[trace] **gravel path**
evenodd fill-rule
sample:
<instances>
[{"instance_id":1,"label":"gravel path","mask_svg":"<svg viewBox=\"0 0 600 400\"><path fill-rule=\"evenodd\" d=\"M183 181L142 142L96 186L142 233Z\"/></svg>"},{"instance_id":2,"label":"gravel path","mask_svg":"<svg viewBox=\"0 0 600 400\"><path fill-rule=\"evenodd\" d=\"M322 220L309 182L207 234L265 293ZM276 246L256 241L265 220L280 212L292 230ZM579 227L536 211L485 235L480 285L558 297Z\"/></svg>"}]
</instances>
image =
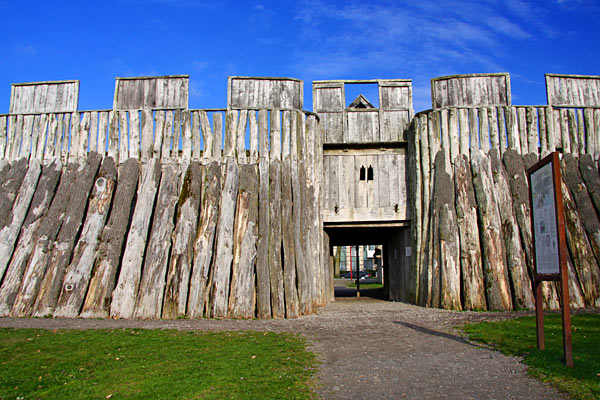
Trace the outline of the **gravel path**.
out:
<instances>
[{"instance_id":1,"label":"gravel path","mask_svg":"<svg viewBox=\"0 0 600 400\"><path fill-rule=\"evenodd\" d=\"M137 320L47 319L22 319L0 318L0 327L93 329L132 328L162 329L291 331L304 334L312 344L312 350L317 352L321 361L319 393L326 399L561 399L568 398L549 386L527 376L526 369L518 358L505 356L497 352L466 342L453 328L466 322L506 318L509 314L491 313L453 312L365 298L359 299L348 297L337 299L318 314L294 320L260 321L202 320L151 321Z\"/></svg>"}]
</instances>

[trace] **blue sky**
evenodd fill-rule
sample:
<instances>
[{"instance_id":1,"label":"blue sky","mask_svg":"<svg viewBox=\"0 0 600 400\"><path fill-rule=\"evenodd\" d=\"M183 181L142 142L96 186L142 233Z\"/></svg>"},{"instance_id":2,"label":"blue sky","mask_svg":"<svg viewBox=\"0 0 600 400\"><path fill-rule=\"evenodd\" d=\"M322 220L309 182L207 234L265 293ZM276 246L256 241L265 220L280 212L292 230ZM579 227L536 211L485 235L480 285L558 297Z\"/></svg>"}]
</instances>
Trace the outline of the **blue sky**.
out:
<instances>
[{"instance_id":1,"label":"blue sky","mask_svg":"<svg viewBox=\"0 0 600 400\"><path fill-rule=\"evenodd\" d=\"M212 0L126 0L95 2L80 1L0 1L1 50L3 55L0 65L0 113L8 112L11 83L71 79L80 79L79 110L112 108L115 76L190 74L190 108L225 108L228 75L297 77L305 82L305 109L312 110L311 81L327 79L413 79L415 111L431 108L429 83L431 78L457 73L510 72L514 104L546 104L544 72L600 75L600 6L595 1L573 0L501 0L346 1L294 0L235 2ZM365 88L367 98L373 102L376 95Z\"/></svg>"}]
</instances>

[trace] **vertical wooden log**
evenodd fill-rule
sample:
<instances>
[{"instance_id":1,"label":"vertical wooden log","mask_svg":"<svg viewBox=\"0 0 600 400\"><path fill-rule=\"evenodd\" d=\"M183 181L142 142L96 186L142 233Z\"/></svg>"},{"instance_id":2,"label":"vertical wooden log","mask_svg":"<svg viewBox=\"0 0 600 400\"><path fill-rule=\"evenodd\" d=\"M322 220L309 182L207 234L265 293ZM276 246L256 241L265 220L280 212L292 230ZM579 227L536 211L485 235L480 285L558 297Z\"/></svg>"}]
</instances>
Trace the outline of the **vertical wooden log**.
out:
<instances>
[{"instance_id":1,"label":"vertical wooden log","mask_svg":"<svg viewBox=\"0 0 600 400\"><path fill-rule=\"evenodd\" d=\"M498 129L498 117L496 108L488 108L488 121L490 136L490 143L492 149L496 149L500 152L502 152L500 147L500 143Z\"/></svg>"},{"instance_id":2,"label":"vertical wooden log","mask_svg":"<svg viewBox=\"0 0 600 400\"><path fill-rule=\"evenodd\" d=\"M39 291L33 309L33 315L40 317L53 313L61 290L66 267L68 266L77 235L82 224L87 203L100 163L100 156L96 153L91 153L86 162L79 165L76 179L72 187L66 211L66 216L54 243L53 243L44 278L41 283Z\"/></svg>"},{"instance_id":3,"label":"vertical wooden log","mask_svg":"<svg viewBox=\"0 0 600 400\"><path fill-rule=\"evenodd\" d=\"M7 129L8 117L6 116L0 116L0 159L5 159L5 155L7 147Z\"/></svg>"},{"instance_id":4,"label":"vertical wooden log","mask_svg":"<svg viewBox=\"0 0 600 400\"><path fill-rule=\"evenodd\" d=\"M62 223L65 217L70 195L78 172L76 164L69 164L60 178L60 182L48 211L40 223L40 228L25 270L20 288L11 311L11 316L27 316L31 315L33 305L37 295L41 282L45 275L48 259L52 250L52 246L60 229Z\"/></svg>"},{"instance_id":5,"label":"vertical wooden log","mask_svg":"<svg viewBox=\"0 0 600 400\"><path fill-rule=\"evenodd\" d=\"M236 149L237 130L238 114L238 110L227 110L226 115L225 136L223 154L224 157L235 157Z\"/></svg>"},{"instance_id":6,"label":"vertical wooden log","mask_svg":"<svg viewBox=\"0 0 600 400\"><path fill-rule=\"evenodd\" d=\"M0 229L11 223L9 217L14 203L25 176L28 169L28 162L26 158L22 158L13 163L10 169L7 173L4 181L2 184L0 192Z\"/></svg>"},{"instance_id":7,"label":"vertical wooden log","mask_svg":"<svg viewBox=\"0 0 600 400\"><path fill-rule=\"evenodd\" d=\"M490 137L489 128L488 109L484 107L478 108L479 114L479 125L480 147L484 153L488 153L490 149Z\"/></svg>"},{"instance_id":8,"label":"vertical wooden log","mask_svg":"<svg viewBox=\"0 0 600 400\"><path fill-rule=\"evenodd\" d=\"M272 317L276 319L285 317L285 305L283 281L283 269L281 248L282 244L281 221L281 116L278 110L271 111L270 134L269 186L269 215L270 219L269 242L269 269L271 288L271 299Z\"/></svg>"},{"instance_id":9,"label":"vertical wooden log","mask_svg":"<svg viewBox=\"0 0 600 400\"><path fill-rule=\"evenodd\" d=\"M183 136L182 140L183 158L189 161L192 157L192 135L191 116L189 110L183 110L182 113L182 132Z\"/></svg>"},{"instance_id":10,"label":"vertical wooden log","mask_svg":"<svg viewBox=\"0 0 600 400\"><path fill-rule=\"evenodd\" d=\"M521 244L519 228L513 212L513 203L507 175L497 151L491 151L490 155L492 174L495 186L495 190L498 206L504 243L506 262L511 282L511 287L513 294L513 307L516 309L533 309L535 303L530 279L527 270L526 257Z\"/></svg>"},{"instance_id":11,"label":"vertical wooden log","mask_svg":"<svg viewBox=\"0 0 600 400\"><path fill-rule=\"evenodd\" d=\"M129 158L129 150L128 119L128 111L119 111L118 115L119 117L119 157L118 157L120 164Z\"/></svg>"},{"instance_id":12,"label":"vertical wooden log","mask_svg":"<svg viewBox=\"0 0 600 400\"><path fill-rule=\"evenodd\" d=\"M66 269L56 308L54 315L61 317L76 317L79 313L83 304L94 264L96 252L101 233L108 215L116 181L117 171L113 159L109 157L104 159L90 195L86 218L78 242L74 249L70 264Z\"/></svg>"},{"instance_id":13,"label":"vertical wooden log","mask_svg":"<svg viewBox=\"0 0 600 400\"><path fill-rule=\"evenodd\" d=\"M457 109L453 108L449 110L448 115L449 132L450 140L450 159L453 164L455 157L460 153L458 126Z\"/></svg>"},{"instance_id":14,"label":"vertical wooden log","mask_svg":"<svg viewBox=\"0 0 600 400\"><path fill-rule=\"evenodd\" d=\"M600 216L600 178L597 166L592 157L593 156L588 154L580 157L579 166L579 170L587 188L590 197L594 206L596 213Z\"/></svg>"},{"instance_id":15,"label":"vertical wooden log","mask_svg":"<svg viewBox=\"0 0 600 400\"><path fill-rule=\"evenodd\" d=\"M48 135L45 153L44 156L44 160L48 163L53 162L56 158L56 141L58 126L58 120L56 114L50 114L48 126Z\"/></svg>"},{"instance_id":16,"label":"vertical wooden log","mask_svg":"<svg viewBox=\"0 0 600 400\"><path fill-rule=\"evenodd\" d=\"M43 168L32 200L26 217L20 232L19 239L12 256L0 289L0 316L8 316L13 305L17 294L21 285L26 267L38 237L40 226L53 198L63 165L57 159L53 163Z\"/></svg>"},{"instance_id":17,"label":"vertical wooden log","mask_svg":"<svg viewBox=\"0 0 600 400\"><path fill-rule=\"evenodd\" d=\"M527 107L526 112L527 134L528 152L531 153L538 154L538 120L537 109L533 107Z\"/></svg>"},{"instance_id":18,"label":"vertical wooden log","mask_svg":"<svg viewBox=\"0 0 600 400\"><path fill-rule=\"evenodd\" d=\"M201 159L202 165L205 165L212 161L213 161L213 149L214 135L213 135L207 113L204 111L199 111L199 118L202 136L203 138L204 148Z\"/></svg>"},{"instance_id":19,"label":"vertical wooden log","mask_svg":"<svg viewBox=\"0 0 600 400\"><path fill-rule=\"evenodd\" d=\"M258 150L259 146L258 133L258 123L256 117L256 111L250 111L249 114L249 163L254 164L258 162Z\"/></svg>"},{"instance_id":20,"label":"vertical wooden log","mask_svg":"<svg viewBox=\"0 0 600 400\"><path fill-rule=\"evenodd\" d=\"M98 152L103 158L106 154L107 150L107 130L108 124L109 112L102 112L99 114L98 141Z\"/></svg>"},{"instance_id":21,"label":"vertical wooden log","mask_svg":"<svg viewBox=\"0 0 600 400\"><path fill-rule=\"evenodd\" d=\"M119 166L117 184L108 221L102 231L99 244L96 251L94 265L92 269L92 276L81 313L82 318L108 318L113 289L116 285L117 273L127 236L127 231L132 208L135 204L135 195L138 184L140 167L137 160L129 159Z\"/></svg>"},{"instance_id":22,"label":"vertical wooden log","mask_svg":"<svg viewBox=\"0 0 600 400\"><path fill-rule=\"evenodd\" d=\"M588 108L584 108L584 119L580 121L580 125L583 129L583 125L585 125L585 131L587 132L586 139L586 154L589 154L593 156L596 152L596 144L595 142L596 136L594 120L594 109Z\"/></svg>"},{"instance_id":23,"label":"vertical wooden log","mask_svg":"<svg viewBox=\"0 0 600 400\"><path fill-rule=\"evenodd\" d=\"M585 234L585 229L581 220L577 212L577 209L566 184L563 179L562 184L563 203L565 215L565 223L567 242L575 266L583 294L586 306L596 307L600 307L600 271L597 266L597 263L594 257L592 248Z\"/></svg>"},{"instance_id":24,"label":"vertical wooden log","mask_svg":"<svg viewBox=\"0 0 600 400\"><path fill-rule=\"evenodd\" d=\"M469 140L468 117L468 109L458 109L458 116L460 131L460 154L463 154L469 157Z\"/></svg>"},{"instance_id":25,"label":"vertical wooden log","mask_svg":"<svg viewBox=\"0 0 600 400\"><path fill-rule=\"evenodd\" d=\"M153 130L154 126L153 121L153 111L149 109L142 110L141 127L141 140L140 159L144 164L152 157L153 151Z\"/></svg>"},{"instance_id":26,"label":"vertical wooden log","mask_svg":"<svg viewBox=\"0 0 600 400\"><path fill-rule=\"evenodd\" d=\"M92 151L100 153L98 146L98 122L99 112L95 111L90 112L90 124L89 147L89 151ZM103 156L103 154L100 155ZM87 156L87 151L86 154Z\"/></svg>"},{"instance_id":27,"label":"vertical wooden log","mask_svg":"<svg viewBox=\"0 0 600 400\"><path fill-rule=\"evenodd\" d=\"M479 137L477 117L478 118L478 109L469 109L469 126L470 146L471 150L478 149L480 148ZM432 159L436 156L432 153Z\"/></svg>"},{"instance_id":28,"label":"vertical wooden log","mask_svg":"<svg viewBox=\"0 0 600 400\"><path fill-rule=\"evenodd\" d=\"M286 110L283 114L282 145L281 184L281 218L283 261L283 277L285 300L285 313L287 318L297 318L299 314L298 294L296 285L295 244L293 239L292 214L293 205L292 196L291 160L290 149L291 134L290 117L290 113Z\"/></svg>"},{"instance_id":29,"label":"vertical wooden log","mask_svg":"<svg viewBox=\"0 0 600 400\"><path fill-rule=\"evenodd\" d=\"M239 167L234 157L226 156L226 171L225 180L219 206L219 216L216 229L214 260L212 266L212 279L210 291L211 301L210 316L214 318L219 318L226 317L228 309L231 272L233 257L233 237L235 213L239 182Z\"/></svg>"},{"instance_id":30,"label":"vertical wooden log","mask_svg":"<svg viewBox=\"0 0 600 400\"><path fill-rule=\"evenodd\" d=\"M549 153L548 149L549 147L545 113L546 109L544 107L540 107L537 109L539 118L539 130L540 152L540 158L541 158Z\"/></svg>"},{"instance_id":31,"label":"vertical wooden log","mask_svg":"<svg viewBox=\"0 0 600 400\"><path fill-rule=\"evenodd\" d=\"M529 152L527 125L526 108L524 107L517 107L518 119L518 128L521 147L521 154L528 154Z\"/></svg>"},{"instance_id":32,"label":"vertical wooden log","mask_svg":"<svg viewBox=\"0 0 600 400\"><path fill-rule=\"evenodd\" d=\"M451 160L451 156L450 147L451 149L449 126L449 114L447 108L439 111L437 115L439 122L439 126L441 130L441 138L442 148L448 150L446 153L449 161Z\"/></svg>"},{"instance_id":33,"label":"vertical wooden log","mask_svg":"<svg viewBox=\"0 0 600 400\"><path fill-rule=\"evenodd\" d=\"M110 111L109 116L109 135L108 152L108 156L114 158L115 162L119 163L119 127L118 123L119 119L118 112L116 111Z\"/></svg>"},{"instance_id":34,"label":"vertical wooden log","mask_svg":"<svg viewBox=\"0 0 600 400\"><path fill-rule=\"evenodd\" d=\"M198 220L198 211L201 199L202 169L198 160L193 160L187 170L177 207L176 225L173 236L172 250L168 269L161 318L166 319L173 319L186 315L187 302L191 272L193 264L193 249Z\"/></svg>"},{"instance_id":35,"label":"vertical wooden log","mask_svg":"<svg viewBox=\"0 0 600 400\"><path fill-rule=\"evenodd\" d=\"M130 110L129 113L129 158L133 158L139 161L140 157L140 116L138 110Z\"/></svg>"},{"instance_id":36,"label":"vertical wooden log","mask_svg":"<svg viewBox=\"0 0 600 400\"><path fill-rule=\"evenodd\" d=\"M306 198L304 181L301 180L302 149L302 143L303 139L301 134L303 121L301 112L292 112L291 137L291 161L292 197L293 201L292 210L292 221L295 256L296 273L298 284L299 312L303 315L307 315L312 313L312 306L309 277L307 269L305 251L303 247L303 222L302 218L303 200Z\"/></svg>"},{"instance_id":37,"label":"vertical wooden log","mask_svg":"<svg viewBox=\"0 0 600 400\"><path fill-rule=\"evenodd\" d=\"M219 213L219 203L221 188L221 169L220 164L216 162L212 162L206 169L206 175L204 176L201 191L202 196L201 205L201 212L198 224L198 230L194 244L194 252L193 265L190 280L189 297L187 307L187 315L191 318L202 318L204 311L205 301L207 296L208 282L208 278L214 249L214 245L215 230Z\"/></svg>"},{"instance_id":38,"label":"vertical wooden log","mask_svg":"<svg viewBox=\"0 0 600 400\"><path fill-rule=\"evenodd\" d=\"M198 111L191 112L192 120L192 131L191 129L192 137L192 144L193 146L192 159L196 161L200 160L202 150L201 149L201 140L200 115Z\"/></svg>"},{"instance_id":39,"label":"vertical wooden log","mask_svg":"<svg viewBox=\"0 0 600 400\"><path fill-rule=\"evenodd\" d=\"M561 109L556 111L560 112L559 113L559 123L561 134L561 141L563 153L571 153L571 137L569 132L568 117L568 111L565 109Z\"/></svg>"},{"instance_id":40,"label":"vertical wooden log","mask_svg":"<svg viewBox=\"0 0 600 400\"><path fill-rule=\"evenodd\" d=\"M577 132L579 147L579 154L585 154L587 146L586 142L586 138L584 128L584 123L583 112L580 108L577 111Z\"/></svg>"},{"instance_id":41,"label":"vertical wooden log","mask_svg":"<svg viewBox=\"0 0 600 400\"><path fill-rule=\"evenodd\" d=\"M173 161L178 162L179 158L179 147L182 140L181 136L183 132L182 119L182 110L176 109L174 114L173 127L170 152L170 159Z\"/></svg>"},{"instance_id":42,"label":"vertical wooden log","mask_svg":"<svg viewBox=\"0 0 600 400\"><path fill-rule=\"evenodd\" d=\"M455 167L454 171L457 223L459 228L460 242L460 262L462 274L462 291L464 300L463 309L468 310L487 310L483 272L482 257L477 220L477 206L472 181L472 177L469 162L466 156L462 155L455 160Z\"/></svg>"},{"instance_id":43,"label":"vertical wooden log","mask_svg":"<svg viewBox=\"0 0 600 400\"><path fill-rule=\"evenodd\" d=\"M584 143L580 143L579 139L577 123L576 114L574 109L568 109L568 115L567 119L571 145L571 151L576 154L582 154L584 149Z\"/></svg>"},{"instance_id":44,"label":"vertical wooden log","mask_svg":"<svg viewBox=\"0 0 600 400\"><path fill-rule=\"evenodd\" d=\"M581 287L572 259L569 254L567 263L568 269L568 283L569 287L570 307L573 308L585 308L585 301Z\"/></svg>"},{"instance_id":45,"label":"vertical wooden log","mask_svg":"<svg viewBox=\"0 0 600 400\"><path fill-rule=\"evenodd\" d=\"M2 280L12 255L17 238L28 211L32 199L34 194L41 171L41 165L36 159L32 159L23 180L18 193L5 221L6 222L0 230L0 281Z\"/></svg>"},{"instance_id":46,"label":"vertical wooden log","mask_svg":"<svg viewBox=\"0 0 600 400\"><path fill-rule=\"evenodd\" d=\"M259 319L271 318L271 291L269 261L269 234L270 230L269 205L269 180L268 113L266 110L259 110L258 115L259 157L259 218L259 227L257 263L257 315Z\"/></svg>"},{"instance_id":47,"label":"vertical wooden log","mask_svg":"<svg viewBox=\"0 0 600 400\"><path fill-rule=\"evenodd\" d=\"M519 129L518 115L516 107L511 107L506 109L508 137L508 142L509 148L516 149L521 155L522 151Z\"/></svg>"},{"instance_id":48,"label":"vertical wooden log","mask_svg":"<svg viewBox=\"0 0 600 400\"><path fill-rule=\"evenodd\" d=\"M172 159L171 152L173 147L178 146L178 144L174 142L174 113L171 109L165 112L165 122L163 128L162 138L161 159L162 162L168 162L168 160Z\"/></svg>"},{"instance_id":49,"label":"vertical wooden log","mask_svg":"<svg viewBox=\"0 0 600 400\"><path fill-rule=\"evenodd\" d=\"M600 222L584 181L580 172L579 159L572 154L564 154L562 162L562 171L563 179L569 188L572 198L575 202L577 211L580 216L594 254L598 263L600 263ZM580 155L585 157L585 154Z\"/></svg>"},{"instance_id":50,"label":"vertical wooden log","mask_svg":"<svg viewBox=\"0 0 600 400\"><path fill-rule=\"evenodd\" d=\"M237 159L239 164L243 164L247 163L246 148L245 141L246 137L246 129L248 114L248 110L241 110L239 114L239 120L237 125L236 138L236 147Z\"/></svg>"},{"instance_id":51,"label":"vertical wooden log","mask_svg":"<svg viewBox=\"0 0 600 400\"><path fill-rule=\"evenodd\" d=\"M146 246L156 194L159 184L161 173L159 159L153 158L142 169L142 174L137 196L137 202L133 214L124 252L122 258L122 263L117 283L112 295L110 314L112 318L131 318L134 314L134 309L140 281Z\"/></svg>"},{"instance_id":52,"label":"vertical wooden log","mask_svg":"<svg viewBox=\"0 0 600 400\"><path fill-rule=\"evenodd\" d=\"M473 177L473 184L478 205L478 214L479 228L483 253L483 264L488 304L488 310L508 310L512 309L511 295L509 286L508 273L506 268L501 233L501 222L496 197L494 193L494 186L489 158L480 151L471 151L471 166Z\"/></svg>"},{"instance_id":53,"label":"vertical wooden log","mask_svg":"<svg viewBox=\"0 0 600 400\"><path fill-rule=\"evenodd\" d=\"M255 283L255 268L257 253L257 246L258 232L257 228L258 220L258 171L256 165L240 165L240 172L239 187L233 235L233 256L231 274L231 292L229 297L228 316L234 318L252 318L255 314L256 294Z\"/></svg>"},{"instance_id":54,"label":"vertical wooden log","mask_svg":"<svg viewBox=\"0 0 600 400\"><path fill-rule=\"evenodd\" d=\"M87 157L89 139L90 125L90 112L85 112L80 123L79 134L79 139L77 143L77 147L75 149L77 158L80 163Z\"/></svg>"},{"instance_id":55,"label":"vertical wooden log","mask_svg":"<svg viewBox=\"0 0 600 400\"><path fill-rule=\"evenodd\" d=\"M505 113L507 108L502 107L498 107L497 110L498 121L499 141L501 154L505 154L504 153L508 147L507 130L507 121Z\"/></svg>"},{"instance_id":56,"label":"vertical wooden log","mask_svg":"<svg viewBox=\"0 0 600 400\"><path fill-rule=\"evenodd\" d=\"M408 141L409 145L407 154L408 158L408 181L409 185L408 190L414 195L408 205L410 214L413 220L411 224L411 242L410 246L415 250L413 256L410 260L410 269L413 274L410 278L414 284L414 291L409 294L409 300L416 304L419 294L419 287L421 272L421 252L420 252L422 236L422 210L423 206L422 201L423 191L422 172L420 166L421 159L419 133L422 128L418 125L422 122L422 118L415 118L412 122L408 130Z\"/></svg>"},{"instance_id":57,"label":"vertical wooden log","mask_svg":"<svg viewBox=\"0 0 600 400\"><path fill-rule=\"evenodd\" d=\"M595 146L594 157L592 158L597 159L600 155L600 109L595 109L594 112L594 134L595 132L594 140Z\"/></svg>"},{"instance_id":58,"label":"vertical wooden log","mask_svg":"<svg viewBox=\"0 0 600 400\"><path fill-rule=\"evenodd\" d=\"M432 258L431 254L432 246L430 246L432 236L431 233L431 213L432 207L431 196L433 185L433 181L431 178L431 156L429 142L430 135L428 134L429 128L429 115L422 115L420 118L419 131L420 143L421 165L423 180L423 209L422 222L423 232L421 240L422 246L420 250L423 255L420 271L419 285L418 304L422 306L429 304L431 297L431 262ZM469 133L465 130L464 134L468 137Z\"/></svg>"},{"instance_id":59,"label":"vertical wooden log","mask_svg":"<svg viewBox=\"0 0 600 400\"><path fill-rule=\"evenodd\" d=\"M213 160L221 162L223 158L222 153L223 155L223 115L220 113L213 113L213 132L212 139L213 137L212 146L212 158Z\"/></svg>"},{"instance_id":60,"label":"vertical wooden log","mask_svg":"<svg viewBox=\"0 0 600 400\"><path fill-rule=\"evenodd\" d=\"M554 114L552 106L545 107L545 120L547 135L548 151L551 152L555 151L556 147L556 138L554 118L553 119Z\"/></svg>"},{"instance_id":61,"label":"vertical wooden log","mask_svg":"<svg viewBox=\"0 0 600 400\"><path fill-rule=\"evenodd\" d=\"M156 111L155 116L155 127L153 149L153 157L158 159L162 159L162 151L163 143L165 132L165 111L159 110L161 111Z\"/></svg>"},{"instance_id":62,"label":"vertical wooden log","mask_svg":"<svg viewBox=\"0 0 600 400\"><path fill-rule=\"evenodd\" d=\"M22 141L20 151L20 158L29 158L31 153L31 149L33 129L34 115L26 115L22 116L23 120L22 127ZM18 116L21 117L21 115Z\"/></svg>"},{"instance_id":63,"label":"vertical wooden log","mask_svg":"<svg viewBox=\"0 0 600 400\"><path fill-rule=\"evenodd\" d=\"M513 203L513 209L518 225L530 279L532 279L534 274L533 247L530 221L530 213L528 183L522 156L514 149L504 153L503 160L507 172L507 176ZM548 282L542 283L542 291L545 307L551 309L556 309L560 307L555 286Z\"/></svg>"},{"instance_id":64,"label":"vertical wooden log","mask_svg":"<svg viewBox=\"0 0 600 400\"><path fill-rule=\"evenodd\" d=\"M178 185L179 181L179 167L172 164L164 164L161 169L161 181L156 202L156 209L153 216L151 232L149 237L139 286L134 314L135 318L149 319L157 319L161 317L163 298L166 281L166 275L171 247L171 239L174 227L174 217L179 191Z\"/></svg>"},{"instance_id":65,"label":"vertical wooden log","mask_svg":"<svg viewBox=\"0 0 600 400\"><path fill-rule=\"evenodd\" d=\"M49 115L47 114L43 114L40 119L39 126L39 132L37 148L36 159L42 162L44 159L44 155L46 148L48 123Z\"/></svg>"},{"instance_id":66,"label":"vertical wooden log","mask_svg":"<svg viewBox=\"0 0 600 400\"><path fill-rule=\"evenodd\" d=\"M10 115L7 119L8 126L7 128L6 147L4 155L4 158L9 161L13 160L14 155L15 151L14 146L16 131L16 115Z\"/></svg>"}]
</instances>

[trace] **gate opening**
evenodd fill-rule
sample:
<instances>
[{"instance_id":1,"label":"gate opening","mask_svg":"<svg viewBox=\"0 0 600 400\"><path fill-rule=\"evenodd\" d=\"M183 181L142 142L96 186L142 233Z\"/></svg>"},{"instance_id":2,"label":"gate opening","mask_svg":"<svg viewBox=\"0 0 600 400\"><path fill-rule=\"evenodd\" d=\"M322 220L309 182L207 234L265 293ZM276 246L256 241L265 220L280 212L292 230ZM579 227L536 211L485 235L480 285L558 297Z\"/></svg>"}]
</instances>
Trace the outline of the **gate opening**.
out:
<instances>
[{"instance_id":1,"label":"gate opening","mask_svg":"<svg viewBox=\"0 0 600 400\"><path fill-rule=\"evenodd\" d=\"M410 226L384 226L371 225L371 226L332 227L325 226L325 231L329 237L331 262L335 288L335 297L365 297L396 301L406 299L405 292L409 282L411 249L410 248Z\"/></svg>"}]
</instances>

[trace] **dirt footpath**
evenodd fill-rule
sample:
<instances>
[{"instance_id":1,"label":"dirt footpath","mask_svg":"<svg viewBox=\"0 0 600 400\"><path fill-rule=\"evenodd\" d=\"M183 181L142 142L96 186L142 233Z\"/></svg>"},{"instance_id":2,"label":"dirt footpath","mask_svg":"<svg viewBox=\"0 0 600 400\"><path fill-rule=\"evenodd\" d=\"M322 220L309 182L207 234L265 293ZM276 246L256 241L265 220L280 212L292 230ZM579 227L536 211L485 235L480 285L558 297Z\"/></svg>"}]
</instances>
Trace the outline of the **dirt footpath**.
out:
<instances>
[{"instance_id":1,"label":"dirt footpath","mask_svg":"<svg viewBox=\"0 0 600 400\"><path fill-rule=\"evenodd\" d=\"M149 321L63 319L20 319L0 318L0 327L93 329L134 328L162 329L291 331L305 334L321 361L319 393L326 399L560 399L568 398L549 386L527 376L526 369L517 358L509 357L467 342L452 327L471 321L507 318L505 313L490 313L452 312L366 298L339 298L318 314L294 320L263 321L199 320Z\"/></svg>"}]
</instances>

